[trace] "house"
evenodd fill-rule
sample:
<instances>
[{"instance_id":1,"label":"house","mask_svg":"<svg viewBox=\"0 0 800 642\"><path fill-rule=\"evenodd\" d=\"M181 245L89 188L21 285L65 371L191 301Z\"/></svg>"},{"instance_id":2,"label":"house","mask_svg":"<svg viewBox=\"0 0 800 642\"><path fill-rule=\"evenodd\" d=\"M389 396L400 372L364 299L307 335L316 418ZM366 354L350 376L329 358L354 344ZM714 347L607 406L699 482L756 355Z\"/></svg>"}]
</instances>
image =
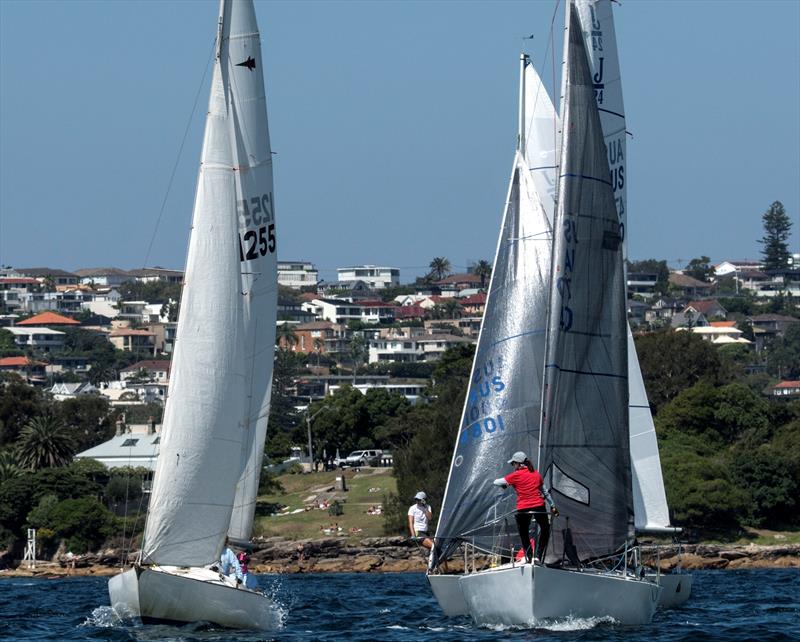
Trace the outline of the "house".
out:
<instances>
[{"instance_id":1,"label":"house","mask_svg":"<svg viewBox=\"0 0 800 642\"><path fill-rule=\"evenodd\" d=\"M46 378L46 374L45 370L46 364L42 362L32 360L25 356L10 357L0 358L0 372L12 372L17 374L30 384L40 384L45 382Z\"/></svg>"},{"instance_id":2,"label":"house","mask_svg":"<svg viewBox=\"0 0 800 642\"><path fill-rule=\"evenodd\" d=\"M166 269L158 266L155 267L131 270L127 273L137 281L142 282L154 282L161 281L169 283L175 283L179 284L183 283L184 274L182 271Z\"/></svg>"},{"instance_id":3,"label":"house","mask_svg":"<svg viewBox=\"0 0 800 642\"><path fill-rule=\"evenodd\" d=\"M99 390L95 386L88 382L68 383L63 382L54 384L50 391L53 398L58 401L63 401L67 399L72 399L82 395L93 394L99 394Z\"/></svg>"},{"instance_id":4,"label":"house","mask_svg":"<svg viewBox=\"0 0 800 642\"><path fill-rule=\"evenodd\" d=\"M143 380L154 382L168 383L169 379L169 375L171 362L167 360L141 360L121 370L120 371L120 381L126 381Z\"/></svg>"},{"instance_id":5,"label":"house","mask_svg":"<svg viewBox=\"0 0 800 642\"><path fill-rule=\"evenodd\" d=\"M800 322L800 319L784 315L772 314L761 314L748 317L748 322L752 325L756 346L756 350L760 353L767 343L777 337L783 336L788 328L792 324Z\"/></svg>"},{"instance_id":6,"label":"house","mask_svg":"<svg viewBox=\"0 0 800 642\"><path fill-rule=\"evenodd\" d=\"M472 273L467 273L463 274L453 274L431 284L438 289L443 297L448 297L456 296L462 290L469 288L474 288L479 289L485 287L486 283L486 279Z\"/></svg>"},{"instance_id":7,"label":"house","mask_svg":"<svg viewBox=\"0 0 800 642\"><path fill-rule=\"evenodd\" d=\"M669 276L669 282L671 290L678 291L684 297L690 298L709 295L714 289L714 284L704 282L684 274L675 272L671 272Z\"/></svg>"},{"instance_id":8,"label":"house","mask_svg":"<svg viewBox=\"0 0 800 642\"><path fill-rule=\"evenodd\" d=\"M355 301L374 298L375 294L369 284L363 281L343 282L336 281L332 282L320 281L317 285L317 294L325 298L334 298L353 302Z\"/></svg>"},{"instance_id":9,"label":"house","mask_svg":"<svg viewBox=\"0 0 800 642\"><path fill-rule=\"evenodd\" d=\"M645 311L644 321L654 326L663 326L669 324L673 316L682 310L684 306L674 298L666 296L661 296L652 303L649 310Z\"/></svg>"},{"instance_id":10,"label":"house","mask_svg":"<svg viewBox=\"0 0 800 642\"><path fill-rule=\"evenodd\" d=\"M390 267L385 267L370 265L361 265L356 266L337 268L337 278L340 283L344 283L360 281L364 282L374 289L382 289L390 287L396 287L400 285L399 269Z\"/></svg>"},{"instance_id":11,"label":"house","mask_svg":"<svg viewBox=\"0 0 800 642\"><path fill-rule=\"evenodd\" d=\"M347 350L347 331L345 325L326 321L315 321L294 326L296 341L293 345L285 345L284 339L280 340L282 347L298 352L324 354L341 354Z\"/></svg>"},{"instance_id":12,"label":"house","mask_svg":"<svg viewBox=\"0 0 800 642\"><path fill-rule=\"evenodd\" d=\"M155 333L145 330L125 328L116 328L108 335L108 339L117 349L145 354L155 354Z\"/></svg>"},{"instance_id":13,"label":"house","mask_svg":"<svg viewBox=\"0 0 800 642\"><path fill-rule=\"evenodd\" d=\"M627 315L631 327L636 327L644 323L646 313L650 308L649 304L630 299L627 302Z\"/></svg>"},{"instance_id":14,"label":"house","mask_svg":"<svg viewBox=\"0 0 800 642\"><path fill-rule=\"evenodd\" d=\"M130 467L144 467L154 472L159 452L161 426L155 423L129 426L126 430L121 429L118 422L117 434L109 440L99 445L74 455L74 460L94 459L109 468Z\"/></svg>"},{"instance_id":15,"label":"house","mask_svg":"<svg viewBox=\"0 0 800 642\"><path fill-rule=\"evenodd\" d=\"M73 314L79 312L82 308L83 304L92 300L93 296L91 292L73 288L56 291L32 291L19 294L20 309L30 313L36 313L49 310L54 310L61 313Z\"/></svg>"},{"instance_id":16,"label":"house","mask_svg":"<svg viewBox=\"0 0 800 642\"><path fill-rule=\"evenodd\" d=\"M74 286L78 284L79 278L76 274L59 269L54 269L43 267L34 268L16 269L16 272L20 275L37 279L40 283L54 286Z\"/></svg>"},{"instance_id":17,"label":"house","mask_svg":"<svg viewBox=\"0 0 800 642\"><path fill-rule=\"evenodd\" d=\"M60 350L63 346L65 333L63 332L44 327L20 327L18 325L5 329L13 334L15 343L18 347L48 352L52 350Z\"/></svg>"},{"instance_id":18,"label":"house","mask_svg":"<svg viewBox=\"0 0 800 642\"><path fill-rule=\"evenodd\" d=\"M656 295L656 287L658 280L658 273L639 273L629 272L627 278L627 290L629 295L638 294L647 301Z\"/></svg>"},{"instance_id":19,"label":"house","mask_svg":"<svg viewBox=\"0 0 800 642\"><path fill-rule=\"evenodd\" d=\"M670 327L675 328L673 329L696 327L703 327L708 326L708 321L704 315L698 314L692 310L688 310L684 312L678 312L670 318Z\"/></svg>"},{"instance_id":20,"label":"house","mask_svg":"<svg viewBox=\"0 0 800 642\"><path fill-rule=\"evenodd\" d=\"M369 324L383 322L389 323L394 321L395 306L381 301L362 301L357 303L340 299L317 298L303 304L303 308L314 312L317 318L335 323L346 323L350 321L359 321Z\"/></svg>"},{"instance_id":21,"label":"house","mask_svg":"<svg viewBox=\"0 0 800 642\"><path fill-rule=\"evenodd\" d=\"M0 309L10 312L14 312L20 310L23 306L21 298L25 293L37 291L41 288L41 283L36 279L29 277L0 277Z\"/></svg>"},{"instance_id":22,"label":"house","mask_svg":"<svg viewBox=\"0 0 800 642\"><path fill-rule=\"evenodd\" d=\"M782 381L772 387L770 393L773 397L784 398L800 398L800 381Z\"/></svg>"},{"instance_id":23,"label":"house","mask_svg":"<svg viewBox=\"0 0 800 642\"><path fill-rule=\"evenodd\" d=\"M694 334L698 335L706 341L716 345L740 344L745 345L749 345L753 343L742 336L742 331L730 325L726 324L721 326L715 326L709 325L701 327L697 326L690 328L677 328L677 331L690 331Z\"/></svg>"},{"instance_id":24,"label":"house","mask_svg":"<svg viewBox=\"0 0 800 642\"><path fill-rule=\"evenodd\" d=\"M722 277L737 273L757 271L761 270L763 264L759 261L747 260L727 260L713 266L715 277Z\"/></svg>"},{"instance_id":25,"label":"house","mask_svg":"<svg viewBox=\"0 0 800 642\"><path fill-rule=\"evenodd\" d=\"M310 262L304 261L285 261L277 260L277 278L279 285L283 285L294 289L315 286L319 280L319 276L317 268Z\"/></svg>"},{"instance_id":26,"label":"house","mask_svg":"<svg viewBox=\"0 0 800 642\"><path fill-rule=\"evenodd\" d=\"M161 323L152 323L145 326L145 329L151 332L155 335L155 349L159 352L170 354L174 351L177 331L177 322L170 322L166 321Z\"/></svg>"},{"instance_id":27,"label":"house","mask_svg":"<svg viewBox=\"0 0 800 642\"><path fill-rule=\"evenodd\" d=\"M460 305L464 314L474 317L483 315L487 299L487 295L484 293L477 293L470 296L466 296L458 299Z\"/></svg>"},{"instance_id":28,"label":"house","mask_svg":"<svg viewBox=\"0 0 800 642\"><path fill-rule=\"evenodd\" d=\"M690 311L696 316L702 315L708 320L724 320L727 316L727 311L716 299L693 300L687 304L683 311L684 314Z\"/></svg>"},{"instance_id":29,"label":"house","mask_svg":"<svg viewBox=\"0 0 800 642\"><path fill-rule=\"evenodd\" d=\"M415 379L393 378L388 375L360 375L354 376L339 375L303 376L296 381L296 392L298 397L319 399L332 394L341 387L350 386L365 394L368 389L382 388L398 394L402 394L413 403L417 399L429 382L427 379Z\"/></svg>"},{"instance_id":30,"label":"house","mask_svg":"<svg viewBox=\"0 0 800 642\"><path fill-rule=\"evenodd\" d=\"M126 282L135 278L127 271L112 267L104 268L88 268L76 270L75 273L80 279L80 283L97 287L103 287L116 288Z\"/></svg>"},{"instance_id":31,"label":"house","mask_svg":"<svg viewBox=\"0 0 800 642\"><path fill-rule=\"evenodd\" d=\"M79 326L80 322L72 318L51 312L45 312L31 317L22 321L17 322L16 327L49 326L64 327L71 326Z\"/></svg>"},{"instance_id":32,"label":"house","mask_svg":"<svg viewBox=\"0 0 800 642\"><path fill-rule=\"evenodd\" d=\"M395 307L395 321L417 321L424 320L428 314L428 310L420 305L403 305Z\"/></svg>"}]
</instances>

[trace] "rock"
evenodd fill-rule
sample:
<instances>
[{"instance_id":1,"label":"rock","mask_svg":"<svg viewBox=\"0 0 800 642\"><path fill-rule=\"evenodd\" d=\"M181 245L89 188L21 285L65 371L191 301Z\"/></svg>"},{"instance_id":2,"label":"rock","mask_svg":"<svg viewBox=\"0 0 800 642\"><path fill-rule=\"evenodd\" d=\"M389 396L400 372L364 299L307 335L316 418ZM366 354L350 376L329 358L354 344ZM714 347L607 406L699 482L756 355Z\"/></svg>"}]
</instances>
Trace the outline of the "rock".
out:
<instances>
[{"instance_id":1,"label":"rock","mask_svg":"<svg viewBox=\"0 0 800 642\"><path fill-rule=\"evenodd\" d=\"M367 572L375 569L382 565L383 559L377 555L359 555L355 560L352 566L352 570L355 572Z\"/></svg>"}]
</instances>

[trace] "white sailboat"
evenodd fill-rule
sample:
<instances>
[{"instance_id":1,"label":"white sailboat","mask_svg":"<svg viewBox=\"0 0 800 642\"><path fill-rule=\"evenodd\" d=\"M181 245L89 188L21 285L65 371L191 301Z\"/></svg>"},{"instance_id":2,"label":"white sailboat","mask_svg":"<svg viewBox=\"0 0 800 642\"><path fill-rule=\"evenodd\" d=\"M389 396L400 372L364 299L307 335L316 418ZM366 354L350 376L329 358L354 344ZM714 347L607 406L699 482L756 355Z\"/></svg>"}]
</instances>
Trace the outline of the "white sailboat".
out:
<instances>
[{"instance_id":1,"label":"white sailboat","mask_svg":"<svg viewBox=\"0 0 800 642\"><path fill-rule=\"evenodd\" d=\"M542 235L514 232L538 219L524 212L537 211L540 228L550 228L540 194L520 189L528 174L515 165L490 291L463 419L437 531L438 558L447 557L459 545L513 559L513 529L508 529L513 497L495 498L488 487L512 451L539 452L539 465L567 524L546 555L548 565L507 563L481 570L470 569L458 576L428 575L435 594L455 612L467 611L477 623L528 626L544 620L566 617L611 617L625 624L647 623L652 617L661 588L639 577L635 556L627 555L633 540L633 508L628 431L627 353L622 242L590 70L575 10L569 7L563 111L566 126L561 146L558 207L555 217L552 253L527 242ZM526 265L542 261L550 267L540 279L520 285Z\"/></svg>"},{"instance_id":2,"label":"white sailboat","mask_svg":"<svg viewBox=\"0 0 800 642\"><path fill-rule=\"evenodd\" d=\"M272 170L259 35L252 0L221 0L216 52L172 369L159 456L140 556L133 568L109 580L110 603L118 612L141 619L180 622L205 621L232 628L269 629L275 625L278 617L271 601L261 593L243 588L211 568L219 559L226 537L237 544L248 542L252 527L270 397L277 300L276 247Z\"/></svg>"}]
</instances>

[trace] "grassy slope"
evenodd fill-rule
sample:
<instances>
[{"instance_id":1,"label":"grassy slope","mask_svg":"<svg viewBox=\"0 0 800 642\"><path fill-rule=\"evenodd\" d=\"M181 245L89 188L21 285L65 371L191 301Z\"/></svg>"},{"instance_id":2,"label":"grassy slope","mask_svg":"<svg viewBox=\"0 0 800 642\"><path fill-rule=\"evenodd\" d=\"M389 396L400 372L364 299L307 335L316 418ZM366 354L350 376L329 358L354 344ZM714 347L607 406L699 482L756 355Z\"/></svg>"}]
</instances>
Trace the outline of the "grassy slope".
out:
<instances>
[{"instance_id":1,"label":"grassy slope","mask_svg":"<svg viewBox=\"0 0 800 642\"><path fill-rule=\"evenodd\" d=\"M288 506L290 511L311 505L311 496L324 499L336 497L346 499L342 504L343 514L336 517L330 516L327 510L315 509L293 514L257 517L255 534L266 536L281 536L294 539L329 537L321 528L336 523L353 543L365 537L381 536L385 534L383 530L384 519L382 515L368 515L367 510L372 506L382 505L386 494L396 492L396 481L392 474L392 468L375 468L356 473L352 470L303 474L285 474L277 479L285 489L282 493L260 496L259 502L275 503ZM336 477L345 474L348 489L346 493L316 490L333 488ZM354 534L349 533L351 528L361 528L361 532ZM369 492L369 488L380 488L378 492Z\"/></svg>"}]
</instances>

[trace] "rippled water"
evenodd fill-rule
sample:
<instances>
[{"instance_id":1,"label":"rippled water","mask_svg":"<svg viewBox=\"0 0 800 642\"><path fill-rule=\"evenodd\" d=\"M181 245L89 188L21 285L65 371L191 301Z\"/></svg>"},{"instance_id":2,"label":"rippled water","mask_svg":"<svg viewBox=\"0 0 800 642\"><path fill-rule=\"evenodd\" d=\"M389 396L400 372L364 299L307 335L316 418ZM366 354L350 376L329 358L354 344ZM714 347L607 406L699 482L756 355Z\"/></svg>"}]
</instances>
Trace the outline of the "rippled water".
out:
<instances>
[{"instance_id":1,"label":"rippled water","mask_svg":"<svg viewBox=\"0 0 800 642\"><path fill-rule=\"evenodd\" d=\"M422 574L319 574L261 577L262 582L280 606L282 626L273 632L235 632L202 625L179 627L123 623L108 605L106 578L0 579L0 640L36 640L203 641L330 640L367 641L510 640L565 641L570 640L671 642L800 640L800 569L737 571L704 571L695 573L692 599L682 608L658 612L650 626L623 627L606 620L581 620L557 622L545 629L523 630L499 630L476 628L468 618L448 619L441 614ZM508 595L497 595L496 599L514 599Z\"/></svg>"}]
</instances>

